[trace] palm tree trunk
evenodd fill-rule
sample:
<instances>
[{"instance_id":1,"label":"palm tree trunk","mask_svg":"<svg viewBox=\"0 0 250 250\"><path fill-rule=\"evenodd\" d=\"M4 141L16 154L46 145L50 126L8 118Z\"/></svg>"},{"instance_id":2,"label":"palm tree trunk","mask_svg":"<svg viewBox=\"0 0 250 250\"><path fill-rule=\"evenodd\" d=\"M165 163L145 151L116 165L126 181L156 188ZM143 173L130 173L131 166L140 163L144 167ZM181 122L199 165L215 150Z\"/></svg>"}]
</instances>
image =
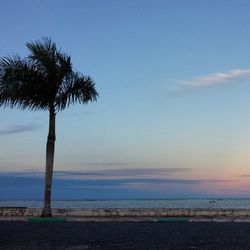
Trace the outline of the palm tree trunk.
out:
<instances>
[{"instance_id":1,"label":"palm tree trunk","mask_svg":"<svg viewBox=\"0 0 250 250\"><path fill-rule=\"evenodd\" d=\"M44 200L44 206L43 208L41 217L50 217L52 216L51 209L51 194L52 182L53 170L54 158L55 142L56 138L55 133L55 115L56 117L55 111L53 106L49 110L50 115L49 120L49 130L47 139L46 156L46 168L45 179Z\"/></svg>"}]
</instances>

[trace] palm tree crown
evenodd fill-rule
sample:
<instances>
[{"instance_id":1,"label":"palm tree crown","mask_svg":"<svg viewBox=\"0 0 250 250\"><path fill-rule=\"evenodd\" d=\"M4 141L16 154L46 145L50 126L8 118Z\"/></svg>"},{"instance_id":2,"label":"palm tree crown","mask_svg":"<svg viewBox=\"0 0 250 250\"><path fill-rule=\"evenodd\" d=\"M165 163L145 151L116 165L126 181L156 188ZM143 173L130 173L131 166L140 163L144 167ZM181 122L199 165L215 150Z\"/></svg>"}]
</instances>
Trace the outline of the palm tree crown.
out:
<instances>
[{"instance_id":1,"label":"palm tree crown","mask_svg":"<svg viewBox=\"0 0 250 250\"><path fill-rule=\"evenodd\" d=\"M19 56L11 57L5 57L0 59L0 105L13 107L17 106L23 109L40 110L49 110L49 131L47 140L46 153L45 187L44 194L44 206L42 216L52 216L51 211L51 193L54 157L55 142L56 138L55 127L56 113L75 103L87 104L89 102L97 100L98 94L95 88L95 83L89 76L85 76L73 70L70 56L67 55L57 48L55 44L48 37L34 43L27 43L26 45L30 52L29 56L23 59Z\"/></svg>"},{"instance_id":2,"label":"palm tree crown","mask_svg":"<svg viewBox=\"0 0 250 250\"><path fill-rule=\"evenodd\" d=\"M63 110L71 104L78 102L84 104L97 99L98 95L97 91L95 89L95 82L88 76L84 76L79 73L74 71L72 65L70 56L57 49L56 44L51 41L51 39L45 38L41 41L37 41L34 43L27 43L26 45L31 53L29 56L23 59L18 56L1 58L0 63L0 86L0 104L4 105L8 105L12 107L17 106L34 110L40 109L45 110L54 107L55 111Z\"/></svg>"}]
</instances>

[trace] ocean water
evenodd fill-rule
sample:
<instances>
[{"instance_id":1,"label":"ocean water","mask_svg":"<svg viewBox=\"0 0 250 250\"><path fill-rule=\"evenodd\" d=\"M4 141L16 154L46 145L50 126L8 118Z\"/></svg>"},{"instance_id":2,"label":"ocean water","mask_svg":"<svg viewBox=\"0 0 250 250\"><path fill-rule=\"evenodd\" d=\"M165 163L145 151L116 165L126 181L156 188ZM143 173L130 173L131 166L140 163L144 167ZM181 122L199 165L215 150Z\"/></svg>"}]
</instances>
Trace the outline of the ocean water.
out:
<instances>
[{"instance_id":1,"label":"ocean water","mask_svg":"<svg viewBox=\"0 0 250 250\"><path fill-rule=\"evenodd\" d=\"M60 200L52 201L52 207L55 208L229 208L227 209L236 208L246 208L250 209L250 199L163 199L159 200ZM37 208L41 208L44 203L40 200L0 200L0 207L20 207Z\"/></svg>"}]
</instances>

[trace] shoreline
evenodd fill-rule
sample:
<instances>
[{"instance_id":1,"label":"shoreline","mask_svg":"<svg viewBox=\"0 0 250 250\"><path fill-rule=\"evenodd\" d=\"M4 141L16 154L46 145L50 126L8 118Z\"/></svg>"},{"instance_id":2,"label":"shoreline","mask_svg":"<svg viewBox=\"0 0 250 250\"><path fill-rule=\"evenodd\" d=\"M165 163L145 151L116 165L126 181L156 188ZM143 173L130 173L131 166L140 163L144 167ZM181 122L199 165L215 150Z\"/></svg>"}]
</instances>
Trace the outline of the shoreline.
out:
<instances>
[{"instance_id":1,"label":"shoreline","mask_svg":"<svg viewBox=\"0 0 250 250\"><path fill-rule=\"evenodd\" d=\"M127 209L123 208L117 209L116 208L110 209L81 209L77 208L73 209L53 208L52 213L54 220L57 218L59 220L63 218L63 221L76 222L152 222L250 222L250 209L218 209L182 208L178 209L168 208L160 208L155 209L149 208ZM0 207L0 221L31 221L40 217L42 209L40 208L14 207ZM43 221L50 221L46 217Z\"/></svg>"}]
</instances>

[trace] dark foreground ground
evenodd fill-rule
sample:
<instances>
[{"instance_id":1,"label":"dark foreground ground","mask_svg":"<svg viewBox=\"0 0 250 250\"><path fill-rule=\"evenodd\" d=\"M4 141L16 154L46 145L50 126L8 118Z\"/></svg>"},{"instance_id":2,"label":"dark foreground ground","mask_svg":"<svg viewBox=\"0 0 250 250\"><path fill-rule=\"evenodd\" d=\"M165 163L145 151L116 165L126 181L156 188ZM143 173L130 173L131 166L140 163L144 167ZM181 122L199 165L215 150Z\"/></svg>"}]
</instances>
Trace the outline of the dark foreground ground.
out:
<instances>
[{"instance_id":1,"label":"dark foreground ground","mask_svg":"<svg viewBox=\"0 0 250 250\"><path fill-rule=\"evenodd\" d=\"M194 249L237 250L250 249L250 224L246 223L189 223L185 224L171 223L131 223L127 222L119 223L91 223L59 222L41 223L35 222L0 222L0 249L39 249L43 250L48 249L62 249L75 250L96 249L119 250L126 249L130 250L134 249L138 249L142 250L147 249L172 249L176 250L183 249Z\"/></svg>"}]
</instances>

